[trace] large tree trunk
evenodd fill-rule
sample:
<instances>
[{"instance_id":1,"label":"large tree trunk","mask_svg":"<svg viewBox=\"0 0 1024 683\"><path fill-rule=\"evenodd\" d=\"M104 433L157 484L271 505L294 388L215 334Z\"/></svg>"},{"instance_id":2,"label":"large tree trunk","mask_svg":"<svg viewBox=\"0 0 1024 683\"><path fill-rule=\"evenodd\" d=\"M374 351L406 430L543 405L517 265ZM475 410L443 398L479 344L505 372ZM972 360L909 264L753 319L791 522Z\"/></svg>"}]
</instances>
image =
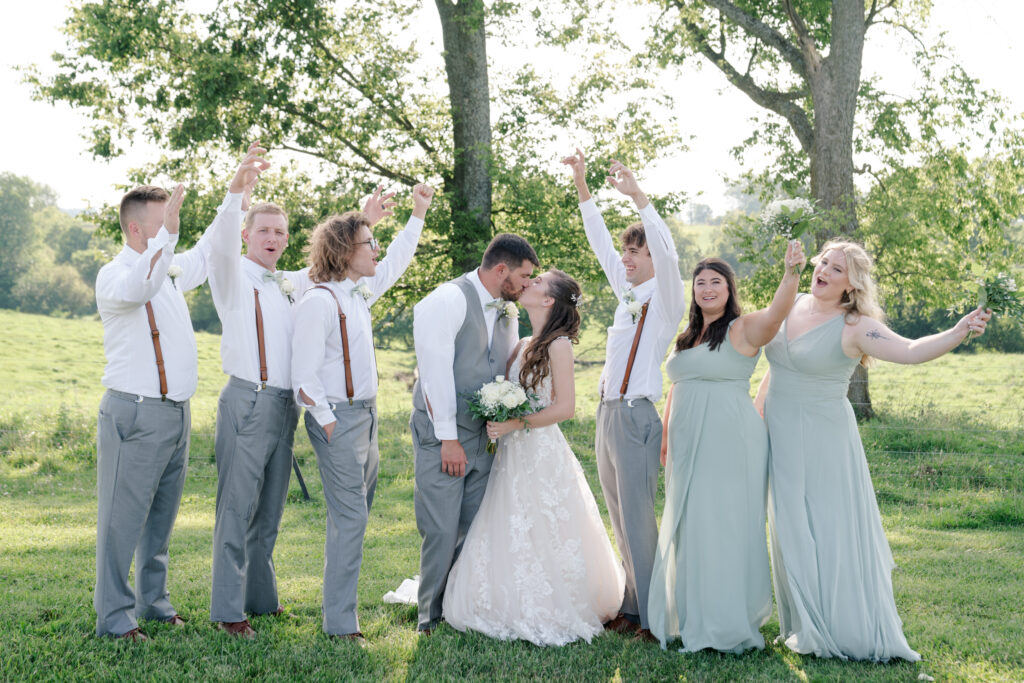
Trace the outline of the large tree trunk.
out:
<instances>
[{"instance_id":1,"label":"large tree trunk","mask_svg":"<svg viewBox=\"0 0 1024 683\"><path fill-rule=\"evenodd\" d=\"M465 272L478 265L481 246L489 241L491 234L491 180L490 176L491 132L486 48L485 9L482 0L436 0L443 32L444 54L453 122L454 152L454 166L451 186L452 233L451 237L453 273Z\"/></svg>"},{"instance_id":2,"label":"large tree trunk","mask_svg":"<svg viewBox=\"0 0 1024 683\"><path fill-rule=\"evenodd\" d=\"M816 63L808 64L808 80L814 105L814 141L810 154L811 190L825 219L817 236L820 247L823 240L838 234L853 234L858 227L853 179L852 139L861 72L865 27L864 3L859 0L834 0L832 4L832 36L829 55ZM868 372L858 365L851 378L848 397L860 419L873 417L868 387Z\"/></svg>"}]
</instances>

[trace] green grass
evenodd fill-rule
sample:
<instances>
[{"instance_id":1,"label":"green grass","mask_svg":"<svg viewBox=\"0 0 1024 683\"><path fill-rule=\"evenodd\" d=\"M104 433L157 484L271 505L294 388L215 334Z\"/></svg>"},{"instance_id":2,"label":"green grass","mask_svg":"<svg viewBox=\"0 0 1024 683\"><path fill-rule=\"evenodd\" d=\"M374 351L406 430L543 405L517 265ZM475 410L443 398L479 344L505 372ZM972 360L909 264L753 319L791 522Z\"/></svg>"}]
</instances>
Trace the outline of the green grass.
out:
<instances>
[{"instance_id":1,"label":"green grass","mask_svg":"<svg viewBox=\"0 0 1024 683\"><path fill-rule=\"evenodd\" d=\"M5 343L0 348L0 672L0 680L55 679L380 680L416 679L729 680L913 680L923 671L940 680L1024 680L1024 475L1024 357L1008 355L949 356L926 366L905 368L883 364L872 372L872 395L880 418L861 425L883 519L899 569L893 574L896 598L908 640L924 657L923 663L868 664L801 657L771 643L779 629L775 617L763 628L768 648L738 657L707 652L680 656L612 634L562 648L539 648L520 642L504 643L442 627L429 639L416 638L414 607L383 604L380 596L417 572L419 541L412 508L413 464L407 425L413 356L408 350L379 350L382 461L376 501L370 520L360 581L360 621L370 645L364 650L326 639L320 629L320 597L325 510L314 458L301 425L295 444L314 501L302 503L294 477L275 557L282 600L298 620L254 619L258 641L239 643L216 632L208 621L210 562L216 478L212 438L216 397L222 385L217 336L199 334L200 386L193 403L193 441L189 475L171 547L170 586L172 601L189 623L182 629L144 622L153 640L138 647L94 637L95 423L103 364L101 327L95 320L60 320L0 311ZM584 364L578 370L578 417L563 425L604 511L593 455L594 392L600 364ZM599 331L589 331L577 351L583 361L600 361L603 351Z\"/></svg>"}]
</instances>

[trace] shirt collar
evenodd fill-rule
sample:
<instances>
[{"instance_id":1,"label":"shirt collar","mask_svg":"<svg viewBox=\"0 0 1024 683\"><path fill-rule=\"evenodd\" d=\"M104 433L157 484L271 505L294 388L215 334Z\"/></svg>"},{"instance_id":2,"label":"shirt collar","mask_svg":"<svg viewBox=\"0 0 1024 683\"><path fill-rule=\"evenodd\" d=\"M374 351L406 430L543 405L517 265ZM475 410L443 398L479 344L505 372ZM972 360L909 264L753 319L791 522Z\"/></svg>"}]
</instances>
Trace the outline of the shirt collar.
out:
<instances>
[{"instance_id":1,"label":"shirt collar","mask_svg":"<svg viewBox=\"0 0 1024 683\"><path fill-rule=\"evenodd\" d=\"M478 268L466 274L467 279L473 284L476 289L480 301L481 307L485 307L487 303L492 301L496 298L490 294L483 284L479 276ZM485 313L488 311L484 308Z\"/></svg>"},{"instance_id":2,"label":"shirt collar","mask_svg":"<svg viewBox=\"0 0 1024 683\"><path fill-rule=\"evenodd\" d=\"M263 282L263 272L271 272L260 264L251 259L247 255L242 255L241 258L243 266L244 272L259 282Z\"/></svg>"},{"instance_id":3,"label":"shirt collar","mask_svg":"<svg viewBox=\"0 0 1024 683\"><path fill-rule=\"evenodd\" d=\"M653 293L656 287L656 278L653 277L643 283L632 287L629 291L632 291L638 300L642 301L648 299Z\"/></svg>"}]
</instances>

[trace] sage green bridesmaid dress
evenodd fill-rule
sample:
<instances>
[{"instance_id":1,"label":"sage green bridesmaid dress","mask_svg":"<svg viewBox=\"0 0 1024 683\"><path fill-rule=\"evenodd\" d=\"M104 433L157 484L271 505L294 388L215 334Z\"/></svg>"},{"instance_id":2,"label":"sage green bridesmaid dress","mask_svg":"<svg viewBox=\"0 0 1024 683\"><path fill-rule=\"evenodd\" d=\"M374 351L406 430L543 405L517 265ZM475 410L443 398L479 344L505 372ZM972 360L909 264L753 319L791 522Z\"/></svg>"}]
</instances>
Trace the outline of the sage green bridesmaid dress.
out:
<instances>
[{"instance_id":1,"label":"sage green bridesmaid dress","mask_svg":"<svg viewBox=\"0 0 1024 683\"><path fill-rule=\"evenodd\" d=\"M847 357L840 346L845 317L840 315L788 341L786 322L765 349L772 373L764 412L770 440L768 515L773 576L782 639L792 651L818 656L883 661L897 657L916 662L921 656L908 646L895 605L891 577L895 564L884 532L855 416L847 397L848 381L858 360Z\"/></svg>"},{"instance_id":2,"label":"sage green bridesmaid dress","mask_svg":"<svg viewBox=\"0 0 1024 683\"><path fill-rule=\"evenodd\" d=\"M665 648L668 641L681 638L683 651L696 651L707 648L736 653L765 646L759 629L771 614L771 591L765 521L768 446L766 430L750 399L750 378L761 351L752 359L737 352L727 337L715 352L706 343L671 355L665 367L674 388L668 425L668 454L665 502L649 596L650 629Z\"/></svg>"}]
</instances>

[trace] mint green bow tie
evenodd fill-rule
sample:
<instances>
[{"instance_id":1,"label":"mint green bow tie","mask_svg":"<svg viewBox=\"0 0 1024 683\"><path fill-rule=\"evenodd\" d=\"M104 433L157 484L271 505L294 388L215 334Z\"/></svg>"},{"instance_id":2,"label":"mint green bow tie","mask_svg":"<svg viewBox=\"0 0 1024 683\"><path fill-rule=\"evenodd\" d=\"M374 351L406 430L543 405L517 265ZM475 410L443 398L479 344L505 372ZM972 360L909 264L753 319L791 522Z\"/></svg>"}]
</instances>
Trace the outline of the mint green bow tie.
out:
<instances>
[{"instance_id":1,"label":"mint green bow tie","mask_svg":"<svg viewBox=\"0 0 1024 683\"><path fill-rule=\"evenodd\" d=\"M506 301L502 298L497 298L485 304L485 310L500 309L505 305Z\"/></svg>"},{"instance_id":2,"label":"mint green bow tie","mask_svg":"<svg viewBox=\"0 0 1024 683\"><path fill-rule=\"evenodd\" d=\"M263 282L268 282L275 281L279 286L284 278L284 274L280 271L271 272L266 270L262 275Z\"/></svg>"}]
</instances>

